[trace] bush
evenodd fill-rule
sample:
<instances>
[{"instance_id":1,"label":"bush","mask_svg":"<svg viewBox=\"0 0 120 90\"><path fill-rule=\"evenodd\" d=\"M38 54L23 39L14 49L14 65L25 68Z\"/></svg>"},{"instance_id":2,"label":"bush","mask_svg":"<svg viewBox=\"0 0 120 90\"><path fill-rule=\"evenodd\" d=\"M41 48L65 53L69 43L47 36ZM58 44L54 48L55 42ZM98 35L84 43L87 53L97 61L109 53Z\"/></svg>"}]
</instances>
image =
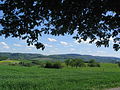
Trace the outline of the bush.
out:
<instances>
[{"instance_id":1,"label":"bush","mask_svg":"<svg viewBox=\"0 0 120 90\"><path fill-rule=\"evenodd\" d=\"M120 67L120 62L118 62L118 66Z\"/></svg>"},{"instance_id":2,"label":"bush","mask_svg":"<svg viewBox=\"0 0 120 90\"><path fill-rule=\"evenodd\" d=\"M70 66L71 60L71 59L68 59L64 61L68 68L69 64Z\"/></svg>"},{"instance_id":3,"label":"bush","mask_svg":"<svg viewBox=\"0 0 120 90\"><path fill-rule=\"evenodd\" d=\"M83 60L81 59L71 59L70 62L70 66L78 68L76 67L85 67L86 66Z\"/></svg>"},{"instance_id":4,"label":"bush","mask_svg":"<svg viewBox=\"0 0 120 90\"><path fill-rule=\"evenodd\" d=\"M25 63L24 66L29 67L33 66L33 64L31 63Z\"/></svg>"},{"instance_id":5,"label":"bush","mask_svg":"<svg viewBox=\"0 0 120 90\"><path fill-rule=\"evenodd\" d=\"M96 61L92 59L92 60L89 61L88 66L91 67L100 67L100 64L96 62Z\"/></svg>"},{"instance_id":6,"label":"bush","mask_svg":"<svg viewBox=\"0 0 120 90\"><path fill-rule=\"evenodd\" d=\"M53 63L51 61L48 61L47 63L46 61L45 68L52 68L53 67Z\"/></svg>"},{"instance_id":7,"label":"bush","mask_svg":"<svg viewBox=\"0 0 120 90\"><path fill-rule=\"evenodd\" d=\"M29 67L33 66L33 64L32 63L28 63L20 62L19 65Z\"/></svg>"},{"instance_id":8,"label":"bush","mask_svg":"<svg viewBox=\"0 0 120 90\"><path fill-rule=\"evenodd\" d=\"M33 63L31 64L40 65L41 65L42 62L35 60L31 62Z\"/></svg>"},{"instance_id":9,"label":"bush","mask_svg":"<svg viewBox=\"0 0 120 90\"><path fill-rule=\"evenodd\" d=\"M60 61L52 62L49 61L48 63L47 61L44 68L54 68L59 69L63 67L61 62Z\"/></svg>"},{"instance_id":10,"label":"bush","mask_svg":"<svg viewBox=\"0 0 120 90\"><path fill-rule=\"evenodd\" d=\"M56 61L53 65L53 68L58 68L58 69L63 67L61 62L60 61Z\"/></svg>"}]
</instances>

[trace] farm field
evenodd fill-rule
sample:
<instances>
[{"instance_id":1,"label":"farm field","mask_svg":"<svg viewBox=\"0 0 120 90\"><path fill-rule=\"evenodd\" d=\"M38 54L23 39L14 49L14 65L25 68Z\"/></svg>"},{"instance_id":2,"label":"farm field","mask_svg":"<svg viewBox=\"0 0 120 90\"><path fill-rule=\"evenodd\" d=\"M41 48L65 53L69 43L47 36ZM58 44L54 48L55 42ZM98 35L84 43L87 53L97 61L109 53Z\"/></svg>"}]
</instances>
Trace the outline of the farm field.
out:
<instances>
[{"instance_id":1,"label":"farm field","mask_svg":"<svg viewBox=\"0 0 120 90\"><path fill-rule=\"evenodd\" d=\"M4 65L0 65L0 90L100 90L108 88L119 87L120 85L120 68L116 65L118 64L105 63L100 65L102 66L100 67L83 67L77 68L65 67L61 69L51 69L41 68L37 66L28 67L20 66L14 66Z\"/></svg>"}]
</instances>

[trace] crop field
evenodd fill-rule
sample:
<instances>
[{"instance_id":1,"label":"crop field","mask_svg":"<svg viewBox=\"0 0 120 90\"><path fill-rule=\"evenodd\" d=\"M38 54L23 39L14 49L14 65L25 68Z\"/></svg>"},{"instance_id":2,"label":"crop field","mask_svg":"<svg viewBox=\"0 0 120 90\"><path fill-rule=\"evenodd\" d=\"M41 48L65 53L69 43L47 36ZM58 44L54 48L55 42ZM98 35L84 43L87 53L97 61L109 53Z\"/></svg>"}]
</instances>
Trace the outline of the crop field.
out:
<instances>
[{"instance_id":1,"label":"crop field","mask_svg":"<svg viewBox=\"0 0 120 90\"><path fill-rule=\"evenodd\" d=\"M116 65L118 64L103 63L105 64L101 64L101 67L81 67L79 68L65 67L61 69L51 69L41 68L38 66L26 67L22 66L18 66L0 65L0 90L100 90L104 89L103 90L107 88L118 87L120 86L120 68Z\"/></svg>"}]
</instances>

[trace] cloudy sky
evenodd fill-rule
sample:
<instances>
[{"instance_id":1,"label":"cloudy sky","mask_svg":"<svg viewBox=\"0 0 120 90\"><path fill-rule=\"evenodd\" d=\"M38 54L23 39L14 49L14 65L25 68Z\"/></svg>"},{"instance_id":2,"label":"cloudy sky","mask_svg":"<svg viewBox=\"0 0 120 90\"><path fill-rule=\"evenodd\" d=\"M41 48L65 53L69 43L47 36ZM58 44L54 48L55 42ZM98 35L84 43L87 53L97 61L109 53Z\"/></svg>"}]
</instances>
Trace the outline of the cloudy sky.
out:
<instances>
[{"instance_id":1,"label":"cloudy sky","mask_svg":"<svg viewBox=\"0 0 120 90\"><path fill-rule=\"evenodd\" d=\"M90 40L85 41L87 42L78 43L75 39L71 38L73 37L68 35L64 36L55 36L47 35L43 35L43 36L39 38L39 42L40 41L46 46L45 50L41 51L43 50L38 50L33 46L27 46L27 44L25 40L23 40L16 38L9 38L5 39L2 35L0 38L0 52L7 52L18 53L16 52L23 53L35 53L47 55L56 54L79 54L86 55L103 56L107 56L120 57L120 51L117 51L117 52L113 50L112 46L112 42L110 43L110 47L108 48L103 47L97 48L93 42L93 44L89 44L88 41Z\"/></svg>"},{"instance_id":2,"label":"cloudy sky","mask_svg":"<svg viewBox=\"0 0 120 90\"><path fill-rule=\"evenodd\" d=\"M39 38L39 41L43 43L44 43L45 47L46 46L45 50L41 51L43 50L38 50L33 46L27 46L27 44L25 40L23 40L16 38L8 38L6 39L2 36L0 36L0 52L6 52L19 53L17 52L22 53L35 53L47 55L56 54L79 54L86 55L103 56L108 56L119 57L120 59L120 50L116 52L116 51L113 50L112 45L114 43L110 42L110 47L108 48L103 47L97 48L93 42L93 44L89 44L88 41L90 40L88 40L85 42L79 43L71 37L74 37L72 36L67 35L65 36L55 36L47 35L43 35L43 36ZM4 13L0 12L0 16L1 15ZM1 25L0 27L1 29Z\"/></svg>"}]
</instances>

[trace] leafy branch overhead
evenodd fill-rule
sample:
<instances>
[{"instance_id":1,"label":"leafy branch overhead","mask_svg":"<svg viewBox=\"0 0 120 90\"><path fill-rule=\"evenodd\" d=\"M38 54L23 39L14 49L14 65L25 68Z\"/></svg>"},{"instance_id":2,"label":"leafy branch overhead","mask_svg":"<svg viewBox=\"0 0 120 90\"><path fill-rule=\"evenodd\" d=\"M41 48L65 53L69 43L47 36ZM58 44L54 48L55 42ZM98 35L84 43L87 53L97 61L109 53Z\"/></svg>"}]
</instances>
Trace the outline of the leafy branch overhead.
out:
<instances>
[{"instance_id":1,"label":"leafy branch overhead","mask_svg":"<svg viewBox=\"0 0 120 90\"><path fill-rule=\"evenodd\" d=\"M113 43L114 43L113 47L117 52L120 48L120 9L119 11L120 1L118 0L0 0L0 10L3 14L0 18L0 24L3 28L0 31L0 35L5 35L6 38L10 36L14 37L18 37L27 40L28 45L34 44L38 49L40 48L44 49L44 45L40 42L38 42L38 38L44 34L51 34L56 36L68 34L71 35L75 33L73 32L77 32L77 33L74 37L75 39L79 39L79 41L83 40L85 41L90 38L90 43L91 43L95 42L98 47L102 45L106 47L110 46L109 45L110 39L113 38Z\"/></svg>"}]
</instances>

